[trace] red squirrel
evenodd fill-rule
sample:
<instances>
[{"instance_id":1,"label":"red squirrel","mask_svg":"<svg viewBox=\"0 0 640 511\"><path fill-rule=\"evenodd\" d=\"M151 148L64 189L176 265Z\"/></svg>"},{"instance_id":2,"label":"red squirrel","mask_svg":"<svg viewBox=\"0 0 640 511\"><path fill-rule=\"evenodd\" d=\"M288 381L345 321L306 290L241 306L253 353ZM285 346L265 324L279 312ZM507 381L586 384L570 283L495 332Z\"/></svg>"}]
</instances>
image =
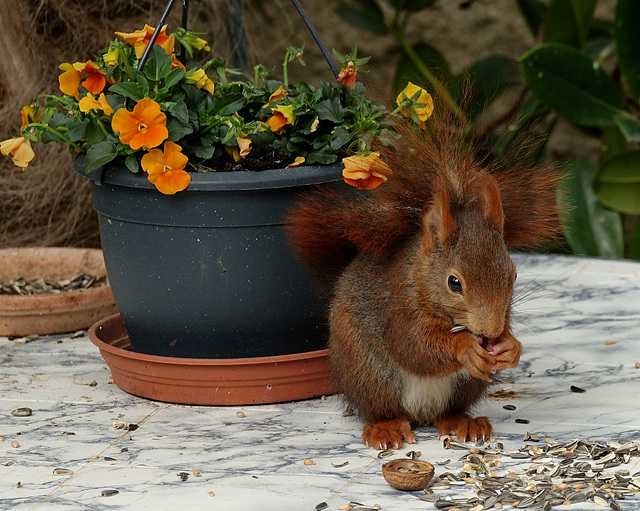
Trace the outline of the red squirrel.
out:
<instances>
[{"instance_id":1,"label":"red squirrel","mask_svg":"<svg viewBox=\"0 0 640 511\"><path fill-rule=\"evenodd\" d=\"M294 248L329 294L330 359L336 389L365 422L361 440L374 449L400 448L403 442L416 443L412 426L434 424L439 436L454 435L463 442L488 438L493 431L488 417L470 417L469 410L485 393L497 370L517 366L522 352L521 343L511 334L511 306L516 269L507 251L537 245L556 236L558 229L556 202L557 172L552 168L529 168L521 155L508 164L478 156L460 128L445 117L429 121L428 130L419 134L405 129L393 148L381 148L381 156L392 171L386 183L353 199L328 190L304 198L290 215L288 228Z\"/></svg>"}]
</instances>

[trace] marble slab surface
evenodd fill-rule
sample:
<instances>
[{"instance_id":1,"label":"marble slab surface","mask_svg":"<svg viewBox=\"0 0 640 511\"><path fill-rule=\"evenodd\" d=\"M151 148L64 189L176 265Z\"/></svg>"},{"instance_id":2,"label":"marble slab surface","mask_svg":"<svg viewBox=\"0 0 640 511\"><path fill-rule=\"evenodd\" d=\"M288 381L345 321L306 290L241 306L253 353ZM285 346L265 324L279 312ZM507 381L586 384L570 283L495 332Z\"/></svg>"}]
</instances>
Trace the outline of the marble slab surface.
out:
<instances>
[{"instance_id":1,"label":"marble slab surface","mask_svg":"<svg viewBox=\"0 0 640 511\"><path fill-rule=\"evenodd\" d=\"M42 337L27 343L0 338L0 509L22 510L95 509L173 510L192 509L285 511L313 510L324 501L330 511L354 501L389 510L435 510L434 505L417 498L422 492L401 492L390 487L381 476L381 464L415 449L436 466L436 475L448 470L438 462L459 468L461 451L444 450L433 428L417 428L418 443L383 459L360 443L361 422L345 415L337 396L291 403L250 407L192 407L150 401L127 394L113 384L107 366L86 336L81 338L59 335ZM496 440L507 450L516 450L525 444L522 436L527 432L564 442L576 438L603 442L640 439L640 263L553 256L514 255L518 268L514 321L516 335L525 347L520 367L502 374L491 395L475 411L492 419ZM618 501L623 510L640 510L640 494ZM532 461L506 460L503 470L524 470ZM473 496L470 487L455 487L448 496ZM640 470L640 457L632 457L625 468L632 474ZM30 417L15 417L10 412L22 406L34 410ZM603 509L591 501L566 509ZM133 431L113 428L116 421L137 425ZM117 495L103 496L103 490L117 490ZM582 393L571 392L571 385L586 390ZM504 410L505 403L517 406L515 410ZM528 424L517 423L515 419L529 420Z\"/></svg>"}]
</instances>

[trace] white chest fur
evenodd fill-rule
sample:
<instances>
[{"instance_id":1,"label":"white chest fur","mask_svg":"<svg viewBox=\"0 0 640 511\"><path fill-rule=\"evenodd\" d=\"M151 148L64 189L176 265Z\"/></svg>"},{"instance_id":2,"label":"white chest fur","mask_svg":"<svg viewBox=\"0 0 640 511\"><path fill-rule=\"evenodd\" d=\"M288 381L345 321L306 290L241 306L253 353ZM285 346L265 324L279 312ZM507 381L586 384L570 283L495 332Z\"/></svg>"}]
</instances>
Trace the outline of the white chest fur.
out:
<instances>
[{"instance_id":1,"label":"white chest fur","mask_svg":"<svg viewBox=\"0 0 640 511\"><path fill-rule=\"evenodd\" d=\"M427 378L401 371L403 379L403 406L410 416L410 420L423 423L431 423L446 407L460 380L468 378L469 376L468 372L464 369L456 373L440 378Z\"/></svg>"}]
</instances>

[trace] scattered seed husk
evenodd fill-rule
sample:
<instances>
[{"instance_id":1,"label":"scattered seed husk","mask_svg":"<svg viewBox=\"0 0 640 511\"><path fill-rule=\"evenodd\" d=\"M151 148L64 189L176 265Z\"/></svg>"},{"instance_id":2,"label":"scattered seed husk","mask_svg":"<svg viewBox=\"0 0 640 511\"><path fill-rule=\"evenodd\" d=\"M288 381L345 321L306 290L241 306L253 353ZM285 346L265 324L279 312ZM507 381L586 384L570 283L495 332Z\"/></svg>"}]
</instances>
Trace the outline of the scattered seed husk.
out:
<instances>
[{"instance_id":1,"label":"scattered seed husk","mask_svg":"<svg viewBox=\"0 0 640 511\"><path fill-rule=\"evenodd\" d=\"M10 445L11 445L12 448L19 448L20 446L19 442L15 441L12 441Z\"/></svg>"},{"instance_id":2,"label":"scattered seed husk","mask_svg":"<svg viewBox=\"0 0 640 511\"><path fill-rule=\"evenodd\" d=\"M582 388L572 385L570 387L571 392L578 393L585 393L586 391L587 390Z\"/></svg>"},{"instance_id":3,"label":"scattered seed husk","mask_svg":"<svg viewBox=\"0 0 640 511\"><path fill-rule=\"evenodd\" d=\"M180 476L181 481L187 481L189 477L189 473L187 472L180 472L177 474L179 478Z\"/></svg>"},{"instance_id":4,"label":"scattered seed husk","mask_svg":"<svg viewBox=\"0 0 640 511\"><path fill-rule=\"evenodd\" d=\"M337 463L331 462L331 463L334 468L340 468L345 466L349 464L349 461L346 461L341 463Z\"/></svg>"},{"instance_id":5,"label":"scattered seed husk","mask_svg":"<svg viewBox=\"0 0 640 511\"><path fill-rule=\"evenodd\" d=\"M321 502L315 506L315 510L317 511L321 511L328 508L330 506L325 502Z\"/></svg>"},{"instance_id":6,"label":"scattered seed husk","mask_svg":"<svg viewBox=\"0 0 640 511\"><path fill-rule=\"evenodd\" d=\"M507 410L512 411L516 410L516 407L517 406L508 404L503 406L503 409Z\"/></svg>"},{"instance_id":7,"label":"scattered seed husk","mask_svg":"<svg viewBox=\"0 0 640 511\"><path fill-rule=\"evenodd\" d=\"M613 345L617 343L617 341L613 340L607 340L606 342L605 340L605 345Z\"/></svg>"},{"instance_id":8,"label":"scattered seed husk","mask_svg":"<svg viewBox=\"0 0 640 511\"><path fill-rule=\"evenodd\" d=\"M531 421L527 419L517 418L515 420L516 423L523 424L529 424L530 422Z\"/></svg>"},{"instance_id":9,"label":"scattered seed husk","mask_svg":"<svg viewBox=\"0 0 640 511\"><path fill-rule=\"evenodd\" d=\"M26 407L22 407L16 409L11 412L12 415L18 417L24 417L31 416L33 412L31 408Z\"/></svg>"},{"instance_id":10,"label":"scattered seed husk","mask_svg":"<svg viewBox=\"0 0 640 511\"><path fill-rule=\"evenodd\" d=\"M380 459L393 455L395 452L394 450L387 449L389 450L385 450L381 451L377 454L377 458Z\"/></svg>"},{"instance_id":11,"label":"scattered seed husk","mask_svg":"<svg viewBox=\"0 0 640 511\"><path fill-rule=\"evenodd\" d=\"M83 289L87 289L91 287L96 287L106 285L106 278L82 273L67 279L63 279L56 281L41 278L28 280L20 276L14 279L0 283L0 295L30 295L52 293L58 293Z\"/></svg>"},{"instance_id":12,"label":"scattered seed husk","mask_svg":"<svg viewBox=\"0 0 640 511\"><path fill-rule=\"evenodd\" d=\"M104 489L106 490L102 490L101 495L104 497L110 497L119 494L119 491L114 489Z\"/></svg>"},{"instance_id":13,"label":"scattered seed husk","mask_svg":"<svg viewBox=\"0 0 640 511\"><path fill-rule=\"evenodd\" d=\"M73 470L61 468L57 468L53 470L53 474L56 475L71 475L75 472L71 471Z\"/></svg>"},{"instance_id":14,"label":"scattered seed husk","mask_svg":"<svg viewBox=\"0 0 640 511\"><path fill-rule=\"evenodd\" d=\"M239 411L237 412L236 413L236 417L241 418L245 418L246 416L243 411Z\"/></svg>"},{"instance_id":15,"label":"scattered seed husk","mask_svg":"<svg viewBox=\"0 0 640 511\"><path fill-rule=\"evenodd\" d=\"M462 466L446 464L447 472L442 473L425 490L420 499L433 504L436 509L468 511L486 509L501 509L506 506L550 511L557 506L577 504L588 501L620 511L617 500L631 497L640 492L640 471L633 474L621 465L633 462L640 456L640 443L622 440L617 442L601 442L577 439L562 443L548 437L538 444L528 443L516 451L508 452L494 439L490 442L479 442L474 446L469 446L459 459ZM457 485L473 489L476 496L469 498L459 498L451 493L440 495L439 491L450 491ZM541 438L529 432L525 435L526 441L538 442ZM443 448L451 448L451 439L443 442ZM503 467L506 472L496 475L497 469ZM523 468L528 459L531 464ZM505 458L505 464L498 458Z\"/></svg>"}]
</instances>

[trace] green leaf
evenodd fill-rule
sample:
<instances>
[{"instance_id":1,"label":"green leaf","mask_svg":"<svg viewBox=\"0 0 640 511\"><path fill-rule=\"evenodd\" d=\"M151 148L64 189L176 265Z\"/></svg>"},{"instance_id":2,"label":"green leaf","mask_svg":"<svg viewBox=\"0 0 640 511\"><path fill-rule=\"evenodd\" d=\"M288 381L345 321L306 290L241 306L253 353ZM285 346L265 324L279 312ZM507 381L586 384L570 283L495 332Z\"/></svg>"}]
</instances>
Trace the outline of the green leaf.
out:
<instances>
[{"instance_id":1,"label":"green leaf","mask_svg":"<svg viewBox=\"0 0 640 511\"><path fill-rule=\"evenodd\" d=\"M560 115L577 124L588 126L609 126L615 124L615 118L624 108L623 97L612 78L584 53L569 46L553 43L548 43L535 48L524 55L520 61L520 71L529 89L541 102Z\"/></svg>"},{"instance_id":2,"label":"green leaf","mask_svg":"<svg viewBox=\"0 0 640 511\"><path fill-rule=\"evenodd\" d=\"M99 168L112 161L118 155L115 144L110 141L104 141L90 147L85 154L84 164L86 173L89 173Z\"/></svg>"},{"instance_id":3,"label":"green leaf","mask_svg":"<svg viewBox=\"0 0 640 511\"><path fill-rule=\"evenodd\" d=\"M189 112L187 106L182 100L178 102L171 102L166 105L166 111L181 122L184 123L189 123Z\"/></svg>"},{"instance_id":4,"label":"green leaf","mask_svg":"<svg viewBox=\"0 0 640 511\"><path fill-rule=\"evenodd\" d=\"M637 225L633 235L631 241L629 248L629 258L631 259L640 260L640 221Z\"/></svg>"},{"instance_id":5,"label":"green leaf","mask_svg":"<svg viewBox=\"0 0 640 511\"><path fill-rule=\"evenodd\" d=\"M624 213L635 215L640 215L640 150L621 154L609 160L603 165L598 174L594 186L594 192L600 202L611 209Z\"/></svg>"},{"instance_id":6,"label":"green leaf","mask_svg":"<svg viewBox=\"0 0 640 511\"><path fill-rule=\"evenodd\" d=\"M339 99L336 98L332 99L328 99L318 102L316 106L316 111L320 120L327 120L332 122L338 124L343 120L345 113L344 109L341 105Z\"/></svg>"},{"instance_id":7,"label":"green leaf","mask_svg":"<svg viewBox=\"0 0 640 511\"><path fill-rule=\"evenodd\" d=\"M545 14L545 7L540 0L516 0L519 8L527 24L535 37L537 35Z\"/></svg>"},{"instance_id":8,"label":"green leaf","mask_svg":"<svg viewBox=\"0 0 640 511\"><path fill-rule=\"evenodd\" d=\"M616 124L620 129L626 140L630 142L640 142L640 121L632 116L626 112L620 112L620 115L615 116L615 120Z\"/></svg>"},{"instance_id":9,"label":"green leaf","mask_svg":"<svg viewBox=\"0 0 640 511\"><path fill-rule=\"evenodd\" d=\"M170 72L167 76L164 83L164 89L168 89L172 87L176 84L184 77L185 71L181 68L177 67Z\"/></svg>"},{"instance_id":10,"label":"green leaf","mask_svg":"<svg viewBox=\"0 0 640 511\"><path fill-rule=\"evenodd\" d=\"M66 135L68 139L72 142L76 142L79 140L84 138L86 131L88 122L82 122L77 120L73 120L67 124L67 130Z\"/></svg>"},{"instance_id":11,"label":"green leaf","mask_svg":"<svg viewBox=\"0 0 640 511\"><path fill-rule=\"evenodd\" d=\"M148 59L143 68L143 72L148 79L157 82L166 79L171 71L172 61L171 56L160 46L154 44L149 55Z\"/></svg>"},{"instance_id":12,"label":"green leaf","mask_svg":"<svg viewBox=\"0 0 640 511\"><path fill-rule=\"evenodd\" d=\"M107 135L103 132L96 120L91 120L88 124L85 133L85 140L89 146L95 145L105 140Z\"/></svg>"},{"instance_id":13,"label":"green leaf","mask_svg":"<svg viewBox=\"0 0 640 511\"><path fill-rule=\"evenodd\" d=\"M472 118L483 112L487 105L497 98L511 85L516 67L513 60L504 56L494 55L476 62L472 65L462 74L456 77L456 88L459 100L463 98L466 79L468 79L471 90L471 96L469 99L469 114Z\"/></svg>"},{"instance_id":14,"label":"green leaf","mask_svg":"<svg viewBox=\"0 0 640 511\"><path fill-rule=\"evenodd\" d=\"M409 81L417 85L421 85L431 92L433 92L433 88L409 56L404 52L397 64L393 85L394 98L404 89ZM413 49L424 63L441 82L446 83L450 83L453 77L448 63L443 55L434 47L424 42L418 42L413 47Z\"/></svg>"},{"instance_id":15,"label":"green leaf","mask_svg":"<svg viewBox=\"0 0 640 511\"><path fill-rule=\"evenodd\" d=\"M640 18L640 2L637 0L618 0L616 11L616 18L614 35L616 43L620 68L624 78L630 90L636 99L640 99L640 30L638 29Z\"/></svg>"},{"instance_id":16,"label":"green leaf","mask_svg":"<svg viewBox=\"0 0 640 511\"><path fill-rule=\"evenodd\" d=\"M347 130L342 125L336 128L331 137L330 145L331 149L335 151L339 149L351 141L351 136Z\"/></svg>"},{"instance_id":17,"label":"green leaf","mask_svg":"<svg viewBox=\"0 0 640 511\"><path fill-rule=\"evenodd\" d=\"M600 148L598 160L599 167L601 166L609 160L618 155L627 151L627 142L620 129L616 126L604 127L601 131Z\"/></svg>"},{"instance_id":18,"label":"green leaf","mask_svg":"<svg viewBox=\"0 0 640 511\"><path fill-rule=\"evenodd\" d=\"M567 213L563 219L563 226L566 238L574 253L584 255L597 257L618 258L622 256L623 245L622 222L619 214L604 207L597 201L592 189L593 181L597 172L597 166L590 161L578 159L569 164L565 170L565 175L559 195L559 200L567 208Z\"/></svg>"},{"instance_id":19,"label":"green leaf","mask_svg":"<svg viewBox=\"0 0 640 511\"><path fill-rule=\"evenodd\" d=\"M130 82L120 82L122 83L116 83L109 88L110 93L118 94L122 96L127 97L135 101L138 101L144 97L145 93L142 87L138 83Z\"/></svg>"},{"instance_id":20,"label":"green leaf","mask_svg":"<svg viewBox=\"0 0 640 511\"><path fill-rule=\"evenodd\" d=\"M585 42L594 17L594 11L598 0L552 0L547 9L547 13L545 21L545 41L561 43L581 48Z\"/></svg>"},{"instance_id":21,"label":"green leaf","mask_svg":"<svg viewBox=\"0 0 640 511\"><path fill-rule=\"evenodd\" d=\"M174 117L169 117L166 122L166 126L169 132L168 140L176 142L193 132L193 127L189 124L180 122L179 120Z\"/></svg>"},{"instance_id":22,"label":"green leaf","mask_svg":"<svg viewBox=\"0 0 640 511\"><path fill-rule=\"evenodd\" d=\"M238 111L244 105L245 99L242 94L228 94L223 96L218 97L215 102L214 107L216 114L222 116L231 115Z\"/></svg>"},{"instance_id":23,"label":"green leaf","mask_svg":"<svg viewBox=\"0 0 640 511\"><path fill-rule=\"evenodd\" d=\"M200 158L207 160L213 157L216 148L213 144L209 146L198 146L193 149L194 154Z\"/></svg>"},{"instance_id":24,"label":"green leaf","mask_svg":"<svg viewBox=\"0 0 640 511\"><path fill-rule=\"evenodd\" d=\"M384 21L384 15L373 1L359 7L348 5L342 5L336 8L336 13L345 21L351 25L362 30L370 32L379 35L385 35L389 32Z\"/></svg>"},{"instance_id":25,"label":"green leaf","mask_svg":"<svg viewBox=\"0 0 640 511\"><path fill-rule=\"evenodd\" d=\"M322 164L322 165L334 163L338 158L336 154L319 151L314 151L307 156L305 162L307 164Z\"/></svg>"},{"instance_id":26,"label":"green leaf","mask_svg":"<svg viewBox=\"0 0 640 511\"><path fill-rule=\"evenodd\" d=\"M131 155L126 158L125 159L125 166L133 173L137 173L139 170L139 166L138 157L134 155Z\"/></svg>"}]
</instances>

